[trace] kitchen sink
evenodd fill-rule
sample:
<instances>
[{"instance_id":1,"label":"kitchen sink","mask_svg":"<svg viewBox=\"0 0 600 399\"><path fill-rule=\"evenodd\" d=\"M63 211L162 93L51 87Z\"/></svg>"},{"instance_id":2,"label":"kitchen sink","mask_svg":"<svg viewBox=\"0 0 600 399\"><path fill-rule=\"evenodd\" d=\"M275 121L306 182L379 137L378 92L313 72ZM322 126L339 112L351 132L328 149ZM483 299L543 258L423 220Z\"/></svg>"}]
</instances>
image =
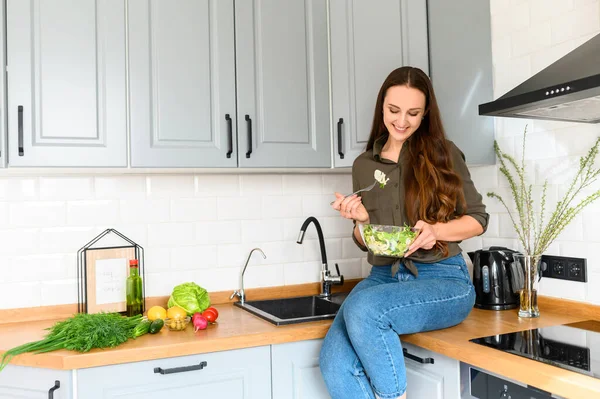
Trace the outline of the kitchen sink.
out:
<instances>
[{"instance_id":1,"label":"kitchen sink","mask_svg":"<svg viewBox=\"0 0 600 399\"><path fill-rule=\"evenodd\" d=\"M285 298L265 300L247 301L243 305L238 301L234 305L243 309L276 325L282 325L321 320L329 319L333 319L347 295L347 293L333 294L328 300L317 295L313 296L309 296Z\"/></svg>"}]
</instances>

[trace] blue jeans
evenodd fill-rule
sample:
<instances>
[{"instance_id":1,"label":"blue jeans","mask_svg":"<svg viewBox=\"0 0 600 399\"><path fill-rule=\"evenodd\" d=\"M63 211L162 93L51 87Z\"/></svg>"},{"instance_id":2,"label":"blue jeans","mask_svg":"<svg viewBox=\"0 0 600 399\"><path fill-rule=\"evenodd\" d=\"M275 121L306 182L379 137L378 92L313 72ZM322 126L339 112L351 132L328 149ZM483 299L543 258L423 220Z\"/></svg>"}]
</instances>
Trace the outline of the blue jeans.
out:
<instances>
[{"instance_id":1,"label":"blue jeans","mask_svg":"<svg viewBox=\"0 0 600 399\"><path fill-rule=\"evenodd\" d=\"M433 264L414 263L418 270L417 278L401 264L396 276L391 276L391 266L373 266L370 275L354 288L342 305L325 338L320 355L320 368L329 392L333 399L364 398L374 399L376 394L381 398L396 398L406 392L406 373L401 342L398 335L414 333L445 328L458 324L465 319L474 305L475 293L463 256L458 255Z\"/></svg>"}]
</instances>

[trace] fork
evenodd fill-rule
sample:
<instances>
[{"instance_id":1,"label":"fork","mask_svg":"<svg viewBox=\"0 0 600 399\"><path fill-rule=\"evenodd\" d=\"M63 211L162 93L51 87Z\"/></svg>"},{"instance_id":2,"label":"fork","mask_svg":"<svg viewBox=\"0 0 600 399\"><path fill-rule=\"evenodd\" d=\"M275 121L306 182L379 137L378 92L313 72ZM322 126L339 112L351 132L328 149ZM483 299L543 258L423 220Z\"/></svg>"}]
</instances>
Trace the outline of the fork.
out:
<instances>
[{"instance_id":1,"label":"fork","mask_svg":"<svg viewBox=\"0 0 600 399\"><path fill-rule=\"evenodd\" d=\"M375 186L378 182L376 179L372 184L365 188L358 190L355 192L351 194L344 196L344 198L363 192L369 191L375 187ZM335 200L330 203L332 206L335 201Z\"/></svg>"}]
</instances>

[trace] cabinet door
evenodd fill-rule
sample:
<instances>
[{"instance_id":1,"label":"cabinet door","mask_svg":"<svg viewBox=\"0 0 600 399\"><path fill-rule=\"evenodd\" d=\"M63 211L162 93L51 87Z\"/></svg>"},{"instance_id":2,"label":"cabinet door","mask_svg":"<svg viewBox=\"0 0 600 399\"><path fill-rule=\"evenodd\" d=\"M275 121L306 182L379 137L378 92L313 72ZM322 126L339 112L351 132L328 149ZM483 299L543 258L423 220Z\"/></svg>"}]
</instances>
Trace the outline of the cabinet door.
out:
<instances>
[{"instance_id":1,"label":"cabinet door","mask_svg":"<svg viewBox=\"0 0 600 399\"><path fill-rule=\"evenodd\" d=\"M234 44L234 13L233 0L130 0L128 4L130 82L131 142L131 165L135 167L237 167Z\"/></svg>"},{"instance_id":2,"label":"cabinet door","mask_svg":"<svg viewBox=\"0 0 600 399\"><path fill-rule=\"evenodd\" d=\"M72 372L70 371L45 369L29 367L9 365L0 374L0 398L39 399L45 398L62 399L68 399L72 398Z\"/></svg>"},{"instance_id":3,"label":"cabinet door","mask_svg":"<svg viewBox=\"0 0 600 399\"><path fill-rule=\"evenodd\" d=\"M426 0L330 0L332 101L334 145L334 165L338 167L351 166L355 158L365 150L372 125L374 109L379 89L387 76L391 71L404 65L416 66L428 73L428 56Z\"/></svg>"},{"instance_id":4,"label":"cabinet door","mask_svg":"<svg viewBox=\"0 0 600 399\"><path fill-rule=\"evenodd\" d=\"M93 399L115 399L119 398L138 399L191 398L266 399L271 398L271 371L269 346L260 347L148 361L78 370L78 398Z\"/></svg>"},{"instance_id":5,"label":"cabinet door","mask_svg":"<svg viewBox=\"0 0 600 399\"><path fill-rule=\"evenodd\" d=\"M493 75L491 40L490 2L475 0L458 0L450 2L443 0L428 0L428 11L430 42L431 78L447 136L462 150L469 165L495 164L494 143L494 118L478 115L478 105L493 100Z\"/></svg>"},{"instance_id":6,"label":"cabinet door","mask_svg":"<svg viewBox=\"0 0 600 399\"><path fill-rule=\"evenodd\" d=\"M410 355L415 356L419 359L433 358L434 363L422 363L405 355L405 360L407 380L407 397L412 398L445 399L460 399L460 366L458 361L433 352L407 343L402 343L403 347L407 350Z\"/></svg>"},{"instance_id":7,"label":"cabinet door","mask_svg":"<svg viewBox=\"0 0 600 399\"><path fill-rule=\"evenodd\" d=\"M239 154L239 165L245 167L331 167L327 25L327 2L320 0L238 0L235 7L236 23L236 62Z\"/></svg>"},{"instance_id":8,"label":"cabinet door","mask_svg":"<svg viewBox=\"0 0 600 399\"><path fill-rule=\"evenodd\" d=\"M125 2L118 0L7 0L7 54L9 166L126 166L126 95Z\"/></svg>"},{"instance_id":9,"label":"cabinet door","mask_svg":"<svg viewBox=\"0 0 600 399\"><path fill-rule=\"evenodd\" d=\"M272 346L272 363L273 399L317 399L321 398L325 399L330 398L321 374L319 366L319 354L323 340L310 340L304 341L282 344Z\"/></svg>"}]
</instances>

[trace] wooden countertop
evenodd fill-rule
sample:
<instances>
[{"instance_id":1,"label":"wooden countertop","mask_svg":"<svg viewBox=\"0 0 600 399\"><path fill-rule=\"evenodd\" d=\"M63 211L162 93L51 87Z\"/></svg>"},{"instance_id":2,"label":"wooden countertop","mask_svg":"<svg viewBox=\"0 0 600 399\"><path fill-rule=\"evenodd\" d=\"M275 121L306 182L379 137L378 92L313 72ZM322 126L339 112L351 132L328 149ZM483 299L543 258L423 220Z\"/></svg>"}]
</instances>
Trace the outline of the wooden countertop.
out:
<instances>
[{"instance_id":1,"label":"wooden countertop","mask_svg":"<svg viewBox=\"0 0 600 399\"><path fill-rule=\"evenodd\" d=\"M516 310L500 311L489 311L474 309L463 323L448 329L401 336L402 340L478 367L568 398L583 398L600 397L600 380L469 342L473 338L592 319L600 319L600 308L582 303L541 297L539 301L541 317L537 319L519 319ZM148 335L127 342L116 348L107 350L93 350L84 354L68 351L58 351L38 355L26 354L15 357L10 364L57 369L76 369L226 350L321 338L325 335L332 321L322 321L277 327L230 304L215 305L220 314L217 324L210 325L208 329L195 333L190 325L184 332L172 332L165 328L157 335ZM0 353L18 345L43 338L46 328L52 325L54 320L0 324Z\"/></svg>"}]
</instances>

